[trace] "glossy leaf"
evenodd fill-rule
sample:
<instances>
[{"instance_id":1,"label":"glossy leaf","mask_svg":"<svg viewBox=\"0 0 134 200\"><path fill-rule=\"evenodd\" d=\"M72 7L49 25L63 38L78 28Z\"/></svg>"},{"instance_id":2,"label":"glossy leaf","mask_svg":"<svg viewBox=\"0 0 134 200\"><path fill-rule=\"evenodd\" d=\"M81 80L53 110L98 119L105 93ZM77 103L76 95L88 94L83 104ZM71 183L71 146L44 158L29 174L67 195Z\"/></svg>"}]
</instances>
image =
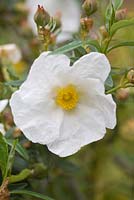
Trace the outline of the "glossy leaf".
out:
<instances>
[{"instance_id":1,"label":"glossy leaf","mask_svg":"<svg viewBox=\"0 0 134 200\"><path fill-rule=\"evenodd\" d=\"M10 192L12 194L19 194L24 195L22 194L26 195L38 198L44 200L55 200L49 197L35 192L24 190L15 190Z\"/></svg>"}]
</instances>

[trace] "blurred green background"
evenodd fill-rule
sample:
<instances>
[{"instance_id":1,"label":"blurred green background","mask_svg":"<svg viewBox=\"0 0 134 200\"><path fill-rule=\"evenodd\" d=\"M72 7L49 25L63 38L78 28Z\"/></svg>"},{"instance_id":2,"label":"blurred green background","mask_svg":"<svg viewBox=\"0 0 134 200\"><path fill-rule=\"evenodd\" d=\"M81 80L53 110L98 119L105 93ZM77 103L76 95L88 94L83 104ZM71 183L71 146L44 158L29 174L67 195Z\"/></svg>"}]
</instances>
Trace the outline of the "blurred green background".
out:
<instances>
[{"instance_id":1,"label":"blurred green background","mask_svg":"<svg viewBox=\"0 0 134 200\"><path fill-rule=\"evenodd\" d=\"M26 148L30 156L30 161L28 162L16 155L13 169L13 173L16 174L25 168L31 168L38 163L42 163L43 167L39 165L41 173L38 174L38 169L36 175L19 183L10 185L10 189L15 188L23 188L42 193L47 195L57 200L134 200L134 90L132 89L123 89L114 93L114 98L117 103L117 125L115 129L107 133L104 139L86 146L77 153L67 158L59 158L48 151L46 147L36 144L32 144L26 140L22 134L14 127L9 108L4 111L3 115L6 122L7 136L8 138L18 137L23 146ZM28 14L28 10L23 0L0 0L0 45L11 43L17 44L22 53L22 58L20 62L11 65L10 80L23 79L29 68L33 60L39 55L40 49L40 44L37 38L33 33L27 21ZM108 54L112 67L122 69L132 67L134 67L134 47L120 47ZM114 38L116 40L134 40L134 26L131 26L119 31ZM99 26L103 25L103 21L104 5L109 1L99 0L99 14L94 16L95 23ZM134 16L134 0L125 0L123 6L123 7L128 9L128 16L130 17ZM0 98L9 98L12 92L9 88L1 88ZM36 199L25 196L12 196L12 200L24 200ZM113 78L115 82L118 82L122 75L117 73L113 73ZM101 17L100 22L96 21ZM6 90L3 95L2 90ZM0 79L2 82L2 76Z\"/></svg>"}]
</instances>

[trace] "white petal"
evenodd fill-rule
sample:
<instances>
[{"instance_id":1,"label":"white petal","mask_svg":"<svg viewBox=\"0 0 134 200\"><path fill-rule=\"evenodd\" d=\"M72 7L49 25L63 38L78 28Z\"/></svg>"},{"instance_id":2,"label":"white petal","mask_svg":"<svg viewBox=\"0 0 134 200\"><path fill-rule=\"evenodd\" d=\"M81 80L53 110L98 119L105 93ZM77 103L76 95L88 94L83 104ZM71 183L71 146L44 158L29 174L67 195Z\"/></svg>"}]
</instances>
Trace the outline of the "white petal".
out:
<instances>
[{"instance_id":1,"label":"white petal","mask_svg":"<svg viewBox=\"0 0 134 200\"><path fill-rule=\"evenodd\" d=\"M72 70L80 76L84 78L95 78L99 79L104 82L108 76L108 75L110 71L110 65L108 60L105 55L100 53L94 52L92 52L82 57L77 61L74 64L72 68Z\"/></svg>"},{"instance_id":2,"label":"white petal","mask_svg":"<svg viewBox=\"0 0 134 200\"><path fill-rule=\"evenodd\" d=\"M116 105L112 97L112 95L108 94L110 95L98 95L95 101L98 104L96 105L98 108L102 113L102 114L104 117L107 129L108 128L113 129L115 127L116 123Z\"/></svg>"},{"instance_id":3,"label":"white petal","mask_svg":"<svg viewBox=\"0 0 134 200\"><path fill-rule=\"evenodd\" d=\"M0 133L2 133L2 135L5 135L5 131L4 126L1 122L0 124Z\"/></svg>"},{"instance_id":4,"label":"white petal","mask_svg":"<svg viewBox=\"0 0 134 200\"><path fill-rule=\"evenodd\" d=\"M59 130L63 115L62 110L58 109L52 101L49 102L45 99L41 102L36 103L36 98L35 100L33 96L33 101L29 101L31 100L31 95L28 100L28 98L23 97L23 93L21 93L21 89L13 94L11 99L10 102L11 107L14 118L14 120L16 124L23 132L27 138L33 142L37 143L44 144L54 141L59 135Z\"/></svg>"},{"instance_id":5,"label":"white petal","mask_svg":"<svg viewBox=\"0 0 134 200\"><path fill-rule=\"evenodd\" d=\"M33 19L35 13L37 9L37 6L40 5L44 6L44 8L48 11L51 16L54 16L57 12L61 12L62 30L63 34L64 32L68 32L73 33L78 31L80 23L80 7L77 1L78 0L70 0L72 1L64 0L37 0L35 1L31 0L27 0L26 2L28 7L30 11L29 19L29 23L30 23L35 33L37 33L36 26ZM61 40L59 35L58 40L62 41ZM65 40L64 41L69 38L64 37Z\"/></svg>"},{"instance_id":6,"label":"white petal","mask_svg":"<svg viewBox=\"0 0 134 200\"><path fill-rule=\"evenodd\" d=\"M81 147L81 140L82 138L74 136L73 136L67 140L60 140L60 139L53 143L48 144L47 146L49 150L55 154L61 156L59 157L64 157L69 156L77 152Z\"/></svg>"},{"instance_id":7,"label":"white petal","mask_svg":"<svg viewBox=\"0 0 134 200\"><path fill-rule=\"evenodd\" d=\"M31 94L29 94L34 92L33 96L36 98L40 97L44 98L44 96L50 92L51 88L55 87L55 85L58 85L60 81L60 79L57 79L56 74L60 73L65 71L65 72L69 70L69 67L70 61L68 57L64 55L47 55L51 53L49 52L44 52L46 53L42 53L34 62L32 66L26 81L22 85L20 89L24 91L24 92L26 97L26 94L29 98ZM28 91L29 92L25 92L27 89Z\"/></svg>"},{"instance_id":8,"label":"white petal","mask_svg":"<svg viewBox=\"0 0 134 200\"><path fill-rule=\"evenodd\" d=\"M4 110L8 103L8 100L6 99L4 100L0 100L0 112L2 112Z\"/></svg>"},{"instance_id":9,"label":"white petal","mask_svg":"<svg viewBox=\"0 0 134 200\"><path fill-rule=\"evenodd\" d=\"M62 120L62 109L58 109L60 108L55 105L55 102L51 95L53 87L55 87L58 82L56 75L60 72L64 71L64 69L69 69L69 64L70 60L66 56L62 55L48 55L48 53L43 53L36 59L31 68L30 72L26 81L22 85L18 91L13 94L10 103L16 125L21 129L28 138L34 142L38 142L44 144L55 140L59 134L59 130L60 124Z\"/></svg>"},{"instance_id":10,"label":"white petal","mask_svg":"<svg viewBox=\"0 0 134 200\"><path fill-rule=\"evenodd\" d=\"M103 118L100 111L91 107L89 108L90 107L79 106L79 107L76 114L75 112L74 118L72 122L67 121L67 118L65 122L67 122L66 126L62 126L60 130L61 133L59 138L53 142L49 144L47 144L49 150L58 155L62 157L68 156L73 154L77 152L81 147L92 142L99 140L103 138L106 132L104 119ZM75 122L74 127L72 127L72 123ZM76 122L79 125L77 126L76 127ZM71 127L70 125L71 123ZM65 133L66 131L66 135Z\"/></svg>"}]
</instances>

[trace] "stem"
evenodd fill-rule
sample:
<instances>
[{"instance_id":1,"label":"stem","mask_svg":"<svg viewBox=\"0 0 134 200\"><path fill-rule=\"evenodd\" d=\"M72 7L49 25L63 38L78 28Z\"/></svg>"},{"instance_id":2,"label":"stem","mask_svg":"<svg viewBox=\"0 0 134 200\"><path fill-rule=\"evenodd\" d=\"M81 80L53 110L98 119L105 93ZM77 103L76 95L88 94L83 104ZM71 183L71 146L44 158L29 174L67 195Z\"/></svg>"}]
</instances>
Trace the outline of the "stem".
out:
<instances>
[{"instance_id":1,"label":"stem","mask_svg":"<svg viewBox=\"0 0 134 200\"><path fill-rule=\"evenodd\" d=\"M132 176L130 176L130 199L133 200L134 196L134 177Z\"/></svg>"},{"instance_id":2,"label":"stem","mask_svg":"<svg viewBox=\"0 0 134 200\"><path fill-rule=\"evenodd\" d=\"M106 94L108 94L112 93L121 88L124 88L120 85L117 86L107 91L106 90Z\"/></svg>"}]
</instances>

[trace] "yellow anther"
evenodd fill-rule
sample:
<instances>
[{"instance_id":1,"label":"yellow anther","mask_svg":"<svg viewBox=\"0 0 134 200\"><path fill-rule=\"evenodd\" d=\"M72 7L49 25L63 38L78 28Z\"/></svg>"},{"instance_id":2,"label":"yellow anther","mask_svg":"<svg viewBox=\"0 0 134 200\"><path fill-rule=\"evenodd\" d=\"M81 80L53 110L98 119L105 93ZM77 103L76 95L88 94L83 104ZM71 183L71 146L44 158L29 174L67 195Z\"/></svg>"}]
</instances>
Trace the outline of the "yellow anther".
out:
<instances>
[{"instance_id":1,"label":"yellow anther","mask_svg":"<svg viewBox=\"0 0 134 200\"><path fill-rule=\"evenodd\" d=\"M67 85L67 86L62 88L58 88L56 98L55 100L58 106L60 106L62 109L67 110L71 110L75 108L78 102L79 98L79 96L78 91L77 91L75 86L71 84Z\"/></svg>"}]
</instances>

